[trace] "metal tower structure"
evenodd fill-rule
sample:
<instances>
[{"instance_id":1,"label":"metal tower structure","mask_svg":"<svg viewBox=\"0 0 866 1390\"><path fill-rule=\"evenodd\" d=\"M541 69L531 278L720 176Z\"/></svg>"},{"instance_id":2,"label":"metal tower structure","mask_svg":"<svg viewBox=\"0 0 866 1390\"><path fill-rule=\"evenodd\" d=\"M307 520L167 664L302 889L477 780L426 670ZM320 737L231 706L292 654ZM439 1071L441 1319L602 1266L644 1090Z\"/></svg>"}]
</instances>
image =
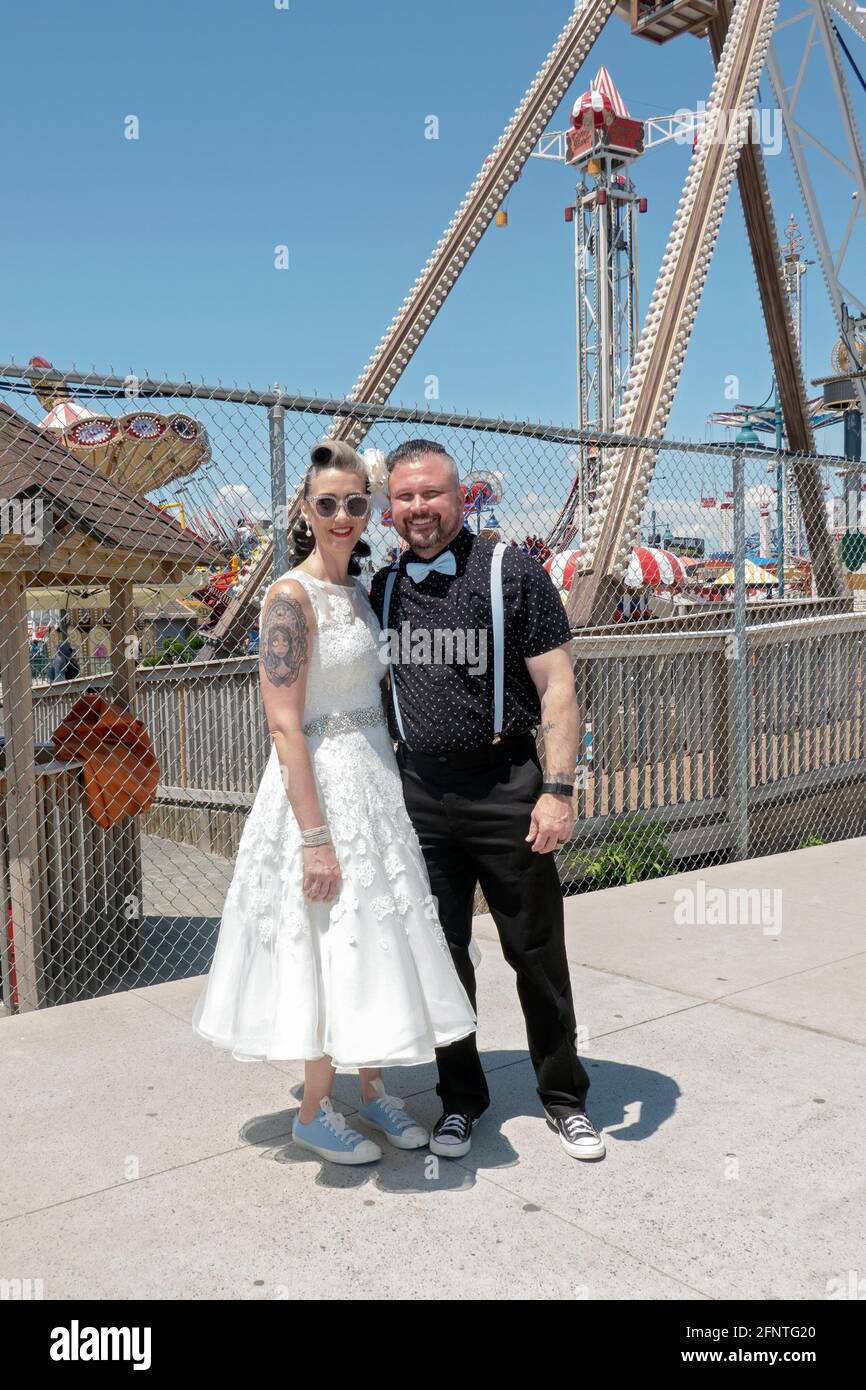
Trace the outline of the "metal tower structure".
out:
<instances>
[{"instance_id":1,"label":"metal tower structure","mask_svg":"<svg viewBox=\"0 0 866 1390\"><path fill-rule=\"evenodd\" d=\"M704 124L704 112L681 110L676 113L634 121L608 70L603 66L573 107L570 130L545 132L532 156L578 167L580 176L574 203L565 209L566 220L574 224L577 372L577 426L611 433L620 410L638 338L638 215L647 209L647 198L639 196L629 166L641 155L673 140L692 147ZM545 541L550 548L573 541L577 532L584 534L599 482L600 452L592 443L576 446L577 465L574 483Z\"/></svg>"},{"instance_id":2,"label":"metal tower structure","mask_svg":"<svg viewBox=\"0 0 866 1390\"><path fill-rule=\"evenodd\" d=\"M578 425L612 432L622 402L638 336L637 309L637 195L630 177L620 171L616 157L604 153L594 164L590 183L586 175L577 189L574 213L575 245L578 385ZM579 507L582 531L587 524L587 503L597 490L598 479L585 467L581 472L582 486Z\"/></svg>"},{"instance_id":3,"label":"metal tower structure","mask_svg":"<svg viewBox=\"0 0 866 1390\"><path fill-rule=\"evenodd\" d=\"M565 161L580 172L574 204L565 210L574 227L578 426L612 432L623 398L638 339L637 247L637 215L647 200L639 199L628 168L643 150L643 126L632 119L607 70L600 69L589 88L574 104L571 129L567 134ZM566 507L547 544L558 544L560 531L570 525L576 508L581 535L588 525L589 509L599 484L597 449L580 445L573 507Z\"/></svg>"},{"instance_id":4,"label":"metal tower structure","mask_svg":"<svg viewBox=\"0 0 866 1390\"><path fill-rule=\"evenodd\" d=\"M785 239L782 251L783 276L795 338L799 349L800 361L804 362L804 280L809 264L802 256L805 241L792 212L785 230ZM802 520L790 463L784 469L784 493L782 509L787 551L797 555L802 554L804 547Z\"/></svg>"},{"instance_id":5,"label":"metal tower structure","mask_svg":"<svg viewBox=\"0 0 866 1390\"><path fill-rule=\"evenodd\" d=\"M785 240L782 250L784 282L789 301L791 316L795 337L802 353L804 343L803 332L803 277L807 274L808 263L802 256L805 239L800 231L792 212L784 233Z\"/></svg>"},{"instance_id":6,"label":"metal tower structure","mask_svg":"<svg viewBox=\"0 0 866 1390\"><path fill-rule=\"evenodd\" d=\"M611 433L620 410L638 338L638 215L647 209L647 198L639 196L629 168L638 156L673 140L692 147L705 122L703 111L686 111L634 121L608 70L602 67L573 108L571 130L546 132L532 156L574 166L581 172L574 203L565 209L566 220L574 224L577 373L577 426ZM577 466L573 486L545 541L552 549L586 530L600 475L600 449L589 443L576 448Z\"/></svg>"}]
</instances>

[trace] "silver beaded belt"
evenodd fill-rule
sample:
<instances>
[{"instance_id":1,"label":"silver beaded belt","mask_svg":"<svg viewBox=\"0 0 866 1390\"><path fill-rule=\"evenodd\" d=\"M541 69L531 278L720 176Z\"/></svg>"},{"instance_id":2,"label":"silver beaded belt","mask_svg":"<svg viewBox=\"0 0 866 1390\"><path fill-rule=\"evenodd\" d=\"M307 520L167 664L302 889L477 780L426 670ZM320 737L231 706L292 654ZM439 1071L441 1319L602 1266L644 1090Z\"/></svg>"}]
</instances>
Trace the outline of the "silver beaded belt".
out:
<instances>
[{"instance_id":1,"label":"silver beaded belt","mask_svg":"<svg viewBox=\"0 0 866 1390\"><path fill-rule=\"evenodd\" d=\"M327 714L302 725L302 731L306 736L311 737L323 734L334 734L346 732L365 726L385 724L385 715L381 705Z\"/></svg>"}]
</instances>

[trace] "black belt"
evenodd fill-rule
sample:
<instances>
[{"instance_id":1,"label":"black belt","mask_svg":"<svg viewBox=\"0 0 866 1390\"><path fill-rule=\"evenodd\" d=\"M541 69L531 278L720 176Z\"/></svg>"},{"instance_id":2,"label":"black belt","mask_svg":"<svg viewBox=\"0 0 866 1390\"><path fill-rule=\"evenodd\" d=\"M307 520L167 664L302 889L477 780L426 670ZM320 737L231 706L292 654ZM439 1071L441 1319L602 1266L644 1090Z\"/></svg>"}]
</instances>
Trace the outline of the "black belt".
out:
<instances>
[{"instance_id":1,"label":"black belt","mask_svg":"<svg viewBox=\"0 0 866 1390\"><path fill-rule=\"evenodd\" d=\"M536 752L535 729L503 736L495 742L469 749L442 750L438 752L419 752L410 748L406 743L399 741L397 747L399 756L422 767L439 768L445 766L455 769L470 769L491 766L521 756L526 757L533 756Z\"/></svg>"}]
</instances>

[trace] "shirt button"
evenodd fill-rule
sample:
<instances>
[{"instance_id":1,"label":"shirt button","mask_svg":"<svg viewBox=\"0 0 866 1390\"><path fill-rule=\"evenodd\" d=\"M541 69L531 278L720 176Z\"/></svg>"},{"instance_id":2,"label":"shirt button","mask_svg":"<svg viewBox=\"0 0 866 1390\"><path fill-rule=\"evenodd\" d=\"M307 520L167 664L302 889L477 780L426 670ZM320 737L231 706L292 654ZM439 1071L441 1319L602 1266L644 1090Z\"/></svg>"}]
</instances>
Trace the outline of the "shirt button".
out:
<instances>
[{"instance_id":1,"label":"shirt button","mask_svg":"<svg viewBox=\"0 0 866 1390\"><path fill-rule=\"evenodd\" d=\"M446 761L446 757L443 755L439 755L438 760L440 763L444 764Z\"/></svg>"}]
</instances>

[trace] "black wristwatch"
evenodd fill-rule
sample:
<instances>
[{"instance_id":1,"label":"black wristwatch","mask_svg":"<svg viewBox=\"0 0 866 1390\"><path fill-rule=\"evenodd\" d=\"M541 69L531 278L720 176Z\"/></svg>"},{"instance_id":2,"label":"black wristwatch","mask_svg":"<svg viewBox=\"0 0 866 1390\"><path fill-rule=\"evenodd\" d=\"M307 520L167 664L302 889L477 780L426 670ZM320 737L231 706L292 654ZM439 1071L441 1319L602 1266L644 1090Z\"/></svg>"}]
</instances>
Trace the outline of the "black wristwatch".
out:
<instances>
[{"instance_id":1,"label":"black wristwatch","mask_svg":"<svg viewBox=\"0 0 866 1390\"><path fill-rule=\"evenodd\" d=\"M563 782L543 782L541 789L542 793L548 793L571 796L573 793L573 785Z\"/></svg>"}]
</instances>

